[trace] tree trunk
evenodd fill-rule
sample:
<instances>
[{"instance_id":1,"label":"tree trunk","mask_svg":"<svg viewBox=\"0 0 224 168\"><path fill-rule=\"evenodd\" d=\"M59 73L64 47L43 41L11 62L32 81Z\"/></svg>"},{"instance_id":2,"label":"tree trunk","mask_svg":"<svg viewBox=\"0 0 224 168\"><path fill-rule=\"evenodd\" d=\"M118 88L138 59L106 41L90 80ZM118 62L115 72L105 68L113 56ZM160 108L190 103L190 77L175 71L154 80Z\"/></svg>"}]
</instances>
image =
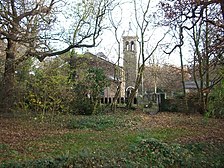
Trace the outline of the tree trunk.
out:
<instances>
[{"instance_id":1,"label":"tree trunk","mask_svg":"<svg viewBox=\"0 0 224 168\"><path fill-rule=\"evenodd\" d=\"M186 97L185 84L184 74L184 70L183 59L182 46L179 46L180 61L181 63L181 76L183 91L184 97ZM181 45L183 42L182 35L183 37L183 29L181 26L180 29L179 35L180 43Z\"/></svg>"},{"instance_id":2,"label":"tree trunk","mask_svg":"<svg viewBox=\"0 0 224 168\"><path fill-rule=\"evenodd\" d=\"M138 72L137 78L135 83L135 87L131 92L130 97L129 95L128 101L126 107L129 109L131 109L133 100L134 100L136 94L139 87L141 83L144 70L145 65L144 64L144 63L139 67Z\"/></svg>"},{"instance_id":3,"label":"tree trunk","mask_svg":"<svg viewBox=\"0 0 224 168\"><path fill-rule=\"evenodd\" d=\"M205 88L209 88L209 82L210 78L209 71L210 67L209 69L209 26L207 21L206 23L206 30L205 34L206 32L205 37L206 35L205 44L205 63L204 68L206 72L205 73L205 86L206 84ZM206 92L204 98L204 114L207 111L208 107L208 100L209 92ZM206 21L208 18L208 10L206 7ZM203 93L204 95L204 92Z\"/></svg>"},{"instance_id":4,"label":"tree trunk","mask_svg":"<svg viewBox=\"0 0 224 168\"><path fill-rule=\"evenodd\" d=\"M12 111L15 99L14 93L15 77L15 43L10 40L8 40L8 42L6 52L5 70L4 73L2 91L2 95L1 99L2 99L1 103L2 107L1 109L3 113L13 112Z\"/></svg>"},{"instance_id":5,"label":"tree trunk","mask_svg":"<svg viewBox=\"0 0 224 168\"><path fill-rule=\"evenodd\" d=\"M222 0L221 1L220 3L222 12L223 20L223 24L224 22L224 1Z\"/></svg>"},{"instance_id":6,"label":"tree trunk","mask_svg":"<svg viewBox=\"0 0 224 168\"><path fill-rule=\"evenodd\" d=\"M179 49L180 58L181 66L181 78L183 93L184 98L186 109L187 114L189 110L188 105L188 101L186 95L185 80L184 74L185 74L184 70L183 59L182 46L180 46Z\"/></svg>"},{"instance_id":7,"label":"tree trunk","mask_svg":"<svg viewBox=\"0 0 224 168\"><path fill-rule=\"evenodd\" d=\"M117 90L114 97L114 101L111 106L112 111L115 113L116 112L117 102L117 101L120 96L121 86L121 82L118 81L119 83L117 87Z\"/></svg>"}]
</instances>

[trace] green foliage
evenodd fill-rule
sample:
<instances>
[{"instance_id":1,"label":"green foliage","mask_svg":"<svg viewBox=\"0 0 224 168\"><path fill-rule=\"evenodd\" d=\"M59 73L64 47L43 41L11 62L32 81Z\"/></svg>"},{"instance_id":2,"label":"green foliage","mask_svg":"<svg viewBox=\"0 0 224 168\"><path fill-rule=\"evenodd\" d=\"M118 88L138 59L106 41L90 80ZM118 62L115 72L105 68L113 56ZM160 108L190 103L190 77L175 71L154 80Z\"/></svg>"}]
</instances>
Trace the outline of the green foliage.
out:
<instances>
[{"instance_id":1,"label":"green foliage","mask_svg":"<svg viewBox=\"0 0 224 168\"><path fill-rule=\"evenodd\" d=\"M222 168L224 165L224 157L223 153L224 149L224 145L221 143L215 142L217 143L205 143L201 142L203 143L192 143L185 145L185 148L192 152L192 157L191 157L186 165L190 166L194 168L207 167Z\"/></svg>"},{"instance_id":2,"label":"green foliage","mask_svg":"<svg viewBox=\"0 0 224 168\"><path fill-rule=\"evenodd\" d=\"M207 116L212 117L224 118L224 102L223 104L224 96L224 80L222 80L222 82L212 90L212 92L209 98L209 102Z\"/></svg>"},{"instance_id":3,"label":"green foliage","mask_svg":"<svg viewBox=\"0 0 224 168\"><path fill-rule=\"evenodd\" d=\"M108 128L123 127L124 127L124 123L120 119L116 118L113 116L103 115L99 115L101 116L93 116L86 118L87 117L77 120L78 119L74 120L74 119L69 122L67 126L68 128L73 129L91 129L100 131L105 130Z\"/></svg>"},{"instance_id":4,"label":"green foliage","mask_svg":"<svg viewBox=\"0 0 224 168\"><path fill-rule=\"evenodd\" d=\"M53 158L55 159L51 158L43 159L34 160L23 162L13 162L5 164L0 165L0 168L12 168L10 167L19 168L47 168L45 167L52 168L58 168L67 167L67 163L69 158L65 156L61 156L63 157Z\"/></svg>"},{"instance_id":5,"label":"green foliage","mask_svg":"<svg viewBox=\"0 0 224 168\"><path fill-rule=\"evenodd\" d=\"M68 72L69 68L67 64L60 58L54 58L54 59L46 61L42 63L39 63L35 66L30 66L35 62L28 62L27 67L21 68L17 76L18 88L17 88L19 95L20 99L17 104L17 111L31 111L36 114L57 113L67 113L69 110L70 103L73 99L73 93L71 89L71 85L68 82Z\"/></svg>"},{"instance_id":6,"label":"green foliage","mask_svg":"<svg viewBox=\"0 0 224 168\"><path fill-rule=\"evenodd\" d=\"M89 98L82 95L76 93L76 99L74 99L70 108L71 108L71 112L74 114L89 115L91 115L92 114L94 109L94 105L91 102ZM77 89L76 91L78 92Z\"/></svg>"},{"instance_id":7,"label":"green foliage","mask_svg":"<svg viewBox=\"0 0 224 168\"><path fill-rule=\"evenodd\" d=\"M148 165L145 167L159 167L163 168L173 166L171 167L176 167L183 166L183 164L187 162L187 160L191 157L191 153L190 152L179 145L169 145L160 141L156 139L151 138L149 139L142 139L137 142L133 147L131 155L134 158L130 159L135 162L136 166L138 167L145 164Z\"/></svg>"},{"instance_id":8,"label":"green foliage","mask_svg":"<svg viewBox=\"0 0 224 168\"><path fill-rule=\"evenodd\" d=\"M103 111L103 109L99 102L100 96L104 89L108 84L103 70L99 68L89 67L88 68L84 61L79 67L72 66L68 64L67 65L65 56L67 57L70 55L66 55L50 59L40 63L33 59L29 59L24 62L17 68L18 70L16 76L17 81L16 96L18 99L16 105L16 111L23 112L32 112L36 114L40 114L43 116L48 113L56 114L61 113L68 113L89 115L93 113L98 113ZM87 97L88 94L91 97Z\"/></svg>"},{"instance_id":9,"label":"green foliage","mask_svg":"<svg viewBox=\"0 0 224 168\"><path fill-rule=\"evenodd\" d=\"M169 144L165 143L153 138L147 139L139 139L136 143L132 145L131 159L131 164L137 167L141 167L143 164L146 167L158 167L162 168L169 167L188 167L197 168L210 167L219 168L223 167L224 155L223 157L224 145L222 144L196 143L184 145L174 144Z\"/></svg>"},{"instance_id":10,"label":"green foliage","mask_svg":"<svg viewBox=\"0 0 224 168\"><path fill-rule=\"evenodd\" d=\"M89 83L89 87L91 98L92 96L93 101L96 101L100 96L106 86L107 86L108 82L106 79L106 76L103 70L104 69L98 68L89 68L88 71L87 78L89 79L87 79Z\"/></svg>"},{"instance_id":11,"label":"green foliage","mask_svg":"<svg viewBox=\"0 0 224 168\"><path fill-rule=\"evenodd\" d=\"M91 115L93 111L94 107L94 106L89 97L87 97L88 93L88 88L85 84L81 83L77 83L74 87L74 93L76 98L75 98L71 104L70 108L72 113L75 114L87 115Z\"/></svg>"},{"instance_id":12,"label":"green foliage","mask_svg":"<svg viewBox=\"0 0 224 168\"><path fill-rule=\"evenodd\" d=\"M68 121L67 128L72 129L85 129L100 130L100 131L108 129L131 128L133 128L136 126L141 122L141 118L137 116L128 117L128 115L118 115L120 116L114 115L104 115L100 114L102 115L83 116L82 118L73 118Z\"/></svg>"},{"instance_id":13,"label":"green foliage","mask_svg":"<svg viewBox=\"0 0 224 168\"><path fill-rule=\"evenodd\" d=\"M224 144L204 141L204 143L192 143L184 145L170 143L173 141L177 142L178 139L182 137L190 138L190 141L196 140L193 134L196 134L196 137L201 136L203 131L208 131L209 126L202 125L201 127L195 123L195 118L190 118L193 116L175 115L180 124L175 121L174 125L163 125L172 122L170 113L169 116L163 114L151 117L144 115L129 113L130 114L119 113L121 114L81 116L73 115L65 115L55 117L54 123L49 123L49 119L45 119L46 124L43 122L39 123L37 119L29 120L27 124L27 117L22 120L15 122L18 119L12 121L9 125L14 124L12 128L15 129L15 126L19 128L16 133L20 136L22 140L8 144L5 140L0 146L1 163L0 167L4 168L9 167L88 167L178 167L185 167L200 168L207 167L222 168L224 161ZM21 134L25 133L24 125L29 125L24 140ZM199 129L197 134L194 129L187 129L184 127L195 127L196 125ZM213 125L215 119L208 119L208 122ZM153 127L154 122L157 122L157 126ZM33 132L29 132L33 127ZM163 120L163 123L158 123ZM23 127L19 124L24 124ZM22 127L24 130L20 130ZM70 129L76 129L75 131Z\"/></svg>"},{"instance_id":14,"label":"green foliage","mask_svg":"<svg viewBox=\"0 0 224 168\"><path fill-rule=\"evenodd\" d=\"M0 168L9 168L13 167L20 168L47 168L45 167L52 168L62 168L73 167L80 168L101 167L115 167L119 166L126 167L125 160L122 159L125 158L119 155L115 155L114 153L107 154L100 150L97 151L92 153L92 152L85 150L81 151L77 156L69 156L65 155L55 158L50 158L35 160L24 162L19 163L17 162L13 162L5 164L0 165Z\"/></svg>"},{"instance_id":15,"label":"green foliage","mask_svg":"<svg viewBox=\"0 0 224 168\"><path fill-rule=\"evenodd\" d=\"M74 155L67 153L54 158L46 158L42 159L32 160L21 162L17 162L1 163L0 168L19 167L32 168L36 167L41 168L50 167L48 168L75 167L134 167L153 167L157 168L176 167L185 167L200 168L207 167L222 168L224 159L223 154L224 146L222 145L217 147L213 145L208 146L207 144L190 144L185 146L177 144L168 144L152 138L146 139L137 138L135 142L131 145L127 151L123 151L117 152L113 150L107 151L109 150L97 149L94 152L87 149L85 149L79 152ZM210 150L214 150L215 147L216 152L213 154L206 153Z\"/></svg>"},{"instance_id":16,"label":"green foliage","mask_svg":"<svg viewBox=\"0 0 224 168\"><path fill-rule=\"evenodd\" d=\"M163 103L162 105L161 103L161 111L175 112L179 111L178 110L177 100L173 99L166 99Z\"/></svg>"},{"instance_id":17,"label":"green foliage","mask_svg":"<svg viewBox=\"0 0 224 168\"><path fill-rule=\"evenodd\" d=\"M74 91L76 99L73 102L71 108L72 113L76 114L87 115L99 113L101 111L100 98L101 94L106 86L107 86L108 82L105 75L103 70L100 68L87 68L87 72L83 72L80 75L79 79L77 79L74 85Z\"/></svg>"}]
</instances>

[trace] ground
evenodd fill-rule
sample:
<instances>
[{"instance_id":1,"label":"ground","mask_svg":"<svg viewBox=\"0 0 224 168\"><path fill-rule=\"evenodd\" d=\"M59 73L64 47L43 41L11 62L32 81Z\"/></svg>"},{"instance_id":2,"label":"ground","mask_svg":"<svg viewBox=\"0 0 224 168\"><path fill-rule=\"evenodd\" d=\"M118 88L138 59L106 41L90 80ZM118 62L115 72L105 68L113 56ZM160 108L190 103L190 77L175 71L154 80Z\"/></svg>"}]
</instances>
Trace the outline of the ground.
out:
<instances>
[{"instance_id":1,"label":"ground","mask_svg":"<svg viewBox=\"0 0 224 168\"><path fill-rule=\"evenodd\" d=\"M34 116L6 117L2 116L0 119L0 162L6 162L14 160L19 161L49 157L53 157L67 153L72 154L78 153L86 149L92 151L100 149L105 150L112 150L116 152L122 149L124 151L139 137L147 138L152 137L167 143L189 144L194 143L224 144L224 119L218 119L206 118L198 114L189 115L178 113L171 113L165 112L154 115L150 115L140 112L129 112L131 113L120 114L115 114L95 116L58 116L54 117L50 116Z\"/></svg>"}]
</instances>

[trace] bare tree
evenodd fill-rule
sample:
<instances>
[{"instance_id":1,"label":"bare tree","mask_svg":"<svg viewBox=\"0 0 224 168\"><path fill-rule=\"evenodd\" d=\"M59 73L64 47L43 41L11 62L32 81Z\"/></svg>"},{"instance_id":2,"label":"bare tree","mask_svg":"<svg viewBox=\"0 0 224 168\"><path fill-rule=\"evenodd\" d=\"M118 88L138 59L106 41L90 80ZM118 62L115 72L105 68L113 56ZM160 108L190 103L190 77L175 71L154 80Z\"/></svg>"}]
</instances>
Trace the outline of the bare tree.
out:
<instances>
[{"instance_id":1,"label":"bare tree","mask_svg":"<svg viewBox=\"0 0 224 168\"><path fill-rule=\"evenodd\" d=\"M160 8L162 9L163 13L163 17L165 24L171 26L176 27L181 26L182 31L187 30L185 31L189 31L202 21L203 21L203 25L208 24L212 27L217 31L217 36L213 37L213 42L211 46L209 46L209 50L221 52L221 54L216 53L218 57L217 58L222 64L223 62L223 46L224 40L223 36L224 20L224 2L221 0L202 1L198 0L191 1L189 0L185 1L183 0L179 0L171 1L173 0L169 0L165 1L160 1ZM175 45L171 51L172 52L173 51L178 47L182 46L184 44L180 43L176 45ZM208 16L207 14L206 16L206 11L210 8Z\"/></svg>"},{"instance_id":2,"label":"bare tree","mask_svg":"<svg viewBox=\"0 0 224 168\"><path fill-rule=\"evenodd\" d=\"M168 23L175 26L181 25L180 29L183 34L184 29L191 39L190 43L192 47L192 55L194 55L193 62L194 71L193 72L194 79L198 89L199 100L199 104L201 107L201 112L206 112L209 90L222 79L220 76L214 75L214 70L222 64L223 64L223 56L224 52L223 47L224 43L223 34L223 22L224 18L223 11L223 1L218 0L204 1L189 1L177 0L175 1L161 1L160 4L164 12L164 16ZM180 43L173 47L170 53L174 51L177 47L181 47L186 40L183 40L183 36L179 35Z\"/></svg>"},{"instance_id":3,"label":"bare tree","mask_svg":"<svg viewBox=\"0 0 224 168\"><path fill-rule=\"evenodd\" d=\"M154 83L156 77L157 87L157 88L167 93L167 95L173 96L172 95L173 93L177 93L181 91L182 90L181 87L182 83L181 78L181 68L173 65L165 64L158 64L156 65L152 64L148 66L146 66L144 76L145 80L144 81L144 86L147 91L153 92L151 91L155 90ZM186 79L189 79L187 71L185 68L184 74Z\"/></svg>"},{"instance_id":4,"label":"bare tree","mask_svg":"<svg viewBox=\"0 0 224 168\"><path fill-rule=\"evenodd\" d=\"M31 1L23 0L8 0L0 2L0 39L5 45L5 49L4 47L6 57L5 62L5 68L3 81L2 98L2 103L4 110L8 110L13 107L14 97L13 93L14 85L14 78L16 65L29 57L35 57L42 61L46 57L58 55L65 53L73 48L90 47L94 47L96 44L96 40L103 28L102 23L107 11L111 5L112 1L108 0L86 1L74 2L76 5L74 9L74 24L70 34L70 39L67 39L67 47L58 51L54 50L53 47L52 42L62 41L61 32L57 33L54 32L54 28L57 27L57 13L61 11L62 6L69 5L62 1L52 0L29 0Z\"/></svg>"},{"instance_id":5,"label":"bare tree","mask_svg":"<svg viewBox=\"0 0 224 168\"><path fill-rule=\"evenodd\" d=\"M117 44L117 56L118 56L116 64L115 62L114 75L114 83L115 81L117 85L117 89L115 94L113 104L112 102L111 107L114 113L115 112L116 112L117 103L118 99L119 98L121 93L122 78L122 69L120 68L121 52L121 41L118 35L119 26L121 25L122 19L122 10L120 6L121 5L117 5L117 9L118 7L120 10L121 16L117 21L111 12L108 14L110 14L109 16L110 22L112 26L112 30Z\"/></svg>"},{"instance_id":6,"label":"bare tree","mask_svg":"<svg viewBox=\"0 0 224 168\"><path fill-rule=\"evenodd\" d=\"M149 42L149 39L146 39L147 31L148 28L150 23L150 0L148 0L146 4L140 4L140 9L137 9L137 1L135 0L134 1L135 19L137 23L137 29L139 29L140 38L139 39L140 49L138 61L137 76L135 83L134 89L132 91L128 99L127 106L127 108L131 108L133 100L136 95L137 91L138 90L141 83L145 67L146 61L151 57L158 47L160 43L165 37L166 34L156 43L154 47L149 54L146 55L145 52L146 52L145 45L146 42ZM138 12L141 11L141 13ZM145 5L145 9L144 7Z\"/></svg>"}]
</instances>

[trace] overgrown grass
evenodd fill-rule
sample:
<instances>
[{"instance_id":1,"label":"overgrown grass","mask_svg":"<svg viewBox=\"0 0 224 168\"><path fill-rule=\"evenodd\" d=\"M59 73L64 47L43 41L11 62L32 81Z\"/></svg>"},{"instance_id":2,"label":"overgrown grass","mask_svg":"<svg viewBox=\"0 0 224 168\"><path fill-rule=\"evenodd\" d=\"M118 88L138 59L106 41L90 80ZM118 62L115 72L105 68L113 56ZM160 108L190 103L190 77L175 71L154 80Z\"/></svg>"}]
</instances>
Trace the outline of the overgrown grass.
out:
<instances>
[{"instance_id":1,"label":"overgrown grass","mask_svg":"<svg viewBox=\"0 0 224 168\"><path fill-rule=\"evenodd\" d=\"M199 152L198 147L201 148L204 144L190 145L168 144L153 138L145 139L138 138L131 146L130 144L127 150L118 152L113 150L111 151L100 149L92 151L86 149L81 151L75 155L68 153L54 157L48 157L40 159L17 162L4 163L0 167L4 168L13 167L30 167L53 167L51 168L58 167L134 167L159 167L163 168L168 167L191 167L195 168L206 167L218 167L222 168L224 165L224 157L222 154L224 146L222 143L221 148L216 148L216 153L212 155L202 152L199 157ZM208 150L211 148L206 145L203 147L203 151ZM192 151L192 147L194 148Z\"/></svg>"},{"instance_id":2,"label":"overgrown grass","mask_svg":"<svg viewBox=\"0 0 224 168\"><path fill-rule=\"evenodd\" d=\"M90 129L100 131L105 130L109 128L119 127L123 127L124 125L121 121L113 116L92 116L91 118L87 117L89 118L85 117L80 119L73 119L68 122L67 127L67 128L74 129Z\"/></svg>"},{"instance_id":3,"label":"overgrown grass","mask_svg":"<svg viewBox=\"0 0 224 168\"><path fill-rule=\"evenodd\" d=\"M50 132L41 136L18 143L21 148L5 143L0 143L0 157L3 158L0 167L219 167L223 167L224 159L224 143L206 143L208 142L179 144L175 140L183 136L192 135L192 133L182 127L171 127L167 126L155 127L149 127L145 121L144 117L149 117L133 114L111 114L109 115L81 116L59 116L53 120L47 118L41 121L40 127L51 128ZM38 125L39 119L30 120L30 124ZM53 125L53 127L48 127L48 125Z\"/></svg>"}]
</instances>

